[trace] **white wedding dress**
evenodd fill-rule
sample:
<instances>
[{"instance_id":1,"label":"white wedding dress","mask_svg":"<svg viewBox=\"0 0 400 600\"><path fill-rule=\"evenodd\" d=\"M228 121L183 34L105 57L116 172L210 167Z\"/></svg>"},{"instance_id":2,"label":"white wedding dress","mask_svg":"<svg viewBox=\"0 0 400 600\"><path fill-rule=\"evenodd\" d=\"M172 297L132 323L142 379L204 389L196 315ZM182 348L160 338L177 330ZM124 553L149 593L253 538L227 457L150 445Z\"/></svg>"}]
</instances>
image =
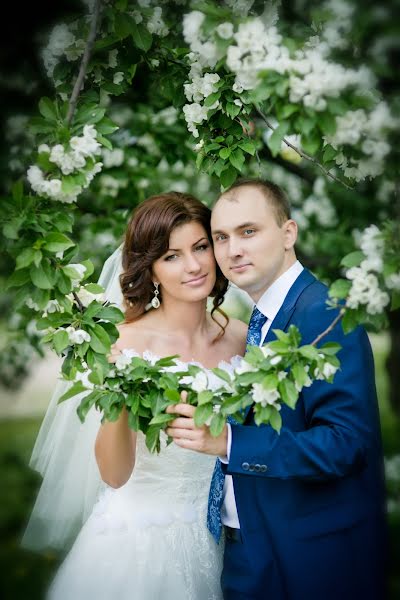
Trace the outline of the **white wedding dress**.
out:
<instances>
[{"instance_id":1,"label":"white wedding dress","mask_svg":"<svg viewBox=\"0 0 400 600\"><path fill-rule=\"evenodd\" d=\"M130 479L123 487L116 489L103 485L93 509L51 585L48 596L50 600L221 600L220 577L222 566L223 544L217 545L206 527L206 518L209 488L216 457L182 449L173 443L166 447L166 435L162 433L162 447L159 455L150 453L146 447L144 435L139 431L137 438L136 463ZM222 367L230 370L232 366L221 362ZM213 376L210 372L209 383Z\"/></svg>"}]
</instances>

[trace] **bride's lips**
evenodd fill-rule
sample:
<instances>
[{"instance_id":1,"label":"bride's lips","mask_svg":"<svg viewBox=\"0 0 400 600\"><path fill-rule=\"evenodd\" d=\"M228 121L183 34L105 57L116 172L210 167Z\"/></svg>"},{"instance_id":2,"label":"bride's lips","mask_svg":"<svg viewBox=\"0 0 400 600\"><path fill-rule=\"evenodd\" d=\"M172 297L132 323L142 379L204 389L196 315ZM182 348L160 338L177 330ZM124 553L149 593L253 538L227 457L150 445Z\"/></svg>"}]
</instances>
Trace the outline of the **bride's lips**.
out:
<instances>
[{"instance_id":1,"label":"bride's lips","mask_svg":"<svg viewBox=\"0 0 400 600\"><path fill-rule=\"evenodd\" d=\"M239 273L244 271L249 267L251 266L251 263L246 263L244 264L231 266L230 269L232 271L237 272Z\"/></svg>"},{"instance_id":2,"label":"bride's lips","mask_svg":"<svg viewBox=\"0 0 400 600\"><path fill-rule=\"evenodd\" d=\"M183 282L183 284L188 285L191 287L196 287L202 285L206 279L208 274L205 274L187 281Z\"/></svg>"}]
</instances>

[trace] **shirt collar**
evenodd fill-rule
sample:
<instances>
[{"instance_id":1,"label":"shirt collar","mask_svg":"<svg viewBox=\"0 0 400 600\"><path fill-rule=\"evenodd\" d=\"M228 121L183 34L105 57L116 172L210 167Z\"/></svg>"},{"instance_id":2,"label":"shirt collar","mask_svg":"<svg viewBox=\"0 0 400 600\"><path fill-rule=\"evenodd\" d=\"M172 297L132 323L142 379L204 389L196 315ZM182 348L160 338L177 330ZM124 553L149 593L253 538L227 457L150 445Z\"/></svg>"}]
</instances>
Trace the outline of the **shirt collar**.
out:
<instances>
[{"instance_id":1,"label":"shirt collar","mask_svg":"<svg viewBox=\"0 0 400 600\"><path fill-rule=\"evenodd\" d=\"M287 294L295 281L303 270L304 268L301 263L297 260L294 264L277 279L264 293L256 304L257 308L270 320L273 321L280 309L284 301Z\"/></svg>"}]
</instances>

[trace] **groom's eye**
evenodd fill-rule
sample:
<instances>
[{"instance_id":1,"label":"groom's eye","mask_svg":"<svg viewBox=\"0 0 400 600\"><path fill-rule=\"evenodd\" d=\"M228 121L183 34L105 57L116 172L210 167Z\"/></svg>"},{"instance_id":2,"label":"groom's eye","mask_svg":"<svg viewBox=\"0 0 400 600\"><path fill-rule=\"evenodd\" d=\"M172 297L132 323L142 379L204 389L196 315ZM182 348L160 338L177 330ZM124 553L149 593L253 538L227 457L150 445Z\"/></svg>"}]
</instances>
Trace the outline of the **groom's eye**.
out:
<instances>
[{"instance_id":1,"label":"groom's eye","mask_svg":"<svg viewBox=\"0 0 400 600\"><path fill-rule=\"evenodd\" d=\"M249 236L253 234L254 232L255 234L255 229L249 228L244 230L244 234L245 236Z\"/></svg>"},{"instance_id":2,"label":"groom's eye","mask_svg":"<svg viewBox=\"0 0 400 600\"><path fill-rule=\"evenodd\" d=\"M224 234L217 234L215 237L215 241L217 242L222 241L228 237Z\"/></svg>"}]
</instances>

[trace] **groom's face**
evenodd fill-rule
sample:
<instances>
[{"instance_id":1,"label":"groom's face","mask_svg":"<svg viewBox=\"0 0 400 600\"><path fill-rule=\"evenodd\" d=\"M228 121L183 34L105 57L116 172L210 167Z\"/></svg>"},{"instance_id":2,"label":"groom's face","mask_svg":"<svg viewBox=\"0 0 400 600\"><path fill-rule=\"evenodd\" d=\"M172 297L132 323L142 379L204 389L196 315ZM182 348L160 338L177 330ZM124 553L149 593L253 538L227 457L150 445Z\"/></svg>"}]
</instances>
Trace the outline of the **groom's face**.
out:
<instances>
[{"instance_id":1,"label":"groom's face","mask_svg":"<svg viewBox=\"0 0 400 600\"><path fill-rule=\"evenodd\" d=\"M296 259L293 248L296 239L297 229L296 224L291 219L279 225L273 208L262 192L257 188L250 185L235 189L221 196L215 206L212 213L211 224L215 256L222 271L227 278L239 287L249 293L253 300L257 301L271 284L293 264Z\"/></svg>"}]
</instances>

